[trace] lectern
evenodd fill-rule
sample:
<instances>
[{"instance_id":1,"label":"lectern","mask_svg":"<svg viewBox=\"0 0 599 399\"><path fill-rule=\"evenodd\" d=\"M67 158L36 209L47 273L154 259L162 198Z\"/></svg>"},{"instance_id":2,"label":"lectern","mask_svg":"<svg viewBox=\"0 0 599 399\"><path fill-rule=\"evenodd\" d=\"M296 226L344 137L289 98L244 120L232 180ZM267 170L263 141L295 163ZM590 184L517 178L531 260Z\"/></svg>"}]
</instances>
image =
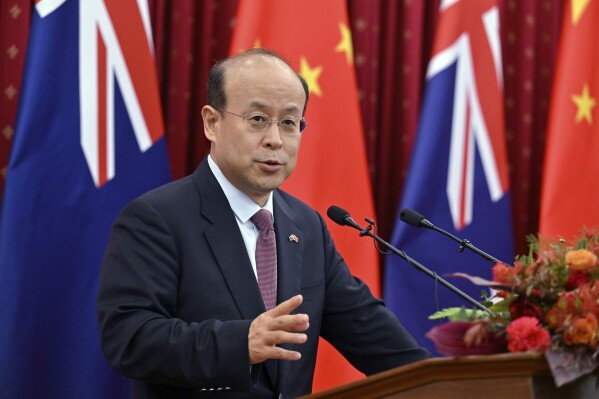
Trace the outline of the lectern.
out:
<instances>
[{"instance_id":1,"label":"lectern","mask_svg":"<svg viewBox=\"0 0 599 399\"><path fill-rule=\"evenodd\" d=\"M596 374L591 374L558 388L554 384L549 368L542 354L530 353L511 353L481 356L469 356L457 358L432 358L389 370L352 383L303 397L305 399L346 399L350 398L379 399L385 398L414 399L492 399L496 398L511 399L539 398L546 399L584 399L599 398L599 391Z\"/></svg>"}]
</instances>

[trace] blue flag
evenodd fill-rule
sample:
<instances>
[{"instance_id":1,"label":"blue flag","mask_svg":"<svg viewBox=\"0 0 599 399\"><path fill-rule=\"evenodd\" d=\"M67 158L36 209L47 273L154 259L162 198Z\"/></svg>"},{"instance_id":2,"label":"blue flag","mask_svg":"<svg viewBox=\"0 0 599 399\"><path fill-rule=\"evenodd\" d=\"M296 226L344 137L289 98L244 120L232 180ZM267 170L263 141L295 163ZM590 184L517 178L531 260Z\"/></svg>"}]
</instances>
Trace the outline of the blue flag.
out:
<instances>
[{"instance_id":1,"label":"blue flag","mask_svg":"<svg viewBox=\"0 0 599 399\"><path fill-rule=\"evenodd\" d=\"M109 367L101 352L95 308L101 261L113 221L124 204L147 190L170 180L147 9L137 7L142 2L113 0L41 0L33 13L19 109L0 218L0 394L4 398L123 398L129 395L128 381Z\"/></svg>"},{"instance_id":2,"label":"blue flag","mask_svg":"<svg viewBox=\"0 0 599 399\"><path fill-rule=\"evenodd\" d=\"M455 2L442 2L433 50L427 73L427 82L418 130L409 171L400 208L411 208L422 214L435 225L459 237L468 239L478 248L504 261L511 262L514 258L503 113L501 54L497 5L491 0L462 0ZM473 307L469 303L398 257L390 256L385 264L384 295L387 305L393 310L419 343L435 353L434 344L424 336L437 322L428 320L428 316L440 309L453 306ZM458 252L459 244L434 231L409 226L398 219L392 236L391 243L443 278L446 273L461 272L490 279L492 264L470 251ZM465 280L445 279L479 301L484 287L477 287Z\"/></svg>"}]
</instances>

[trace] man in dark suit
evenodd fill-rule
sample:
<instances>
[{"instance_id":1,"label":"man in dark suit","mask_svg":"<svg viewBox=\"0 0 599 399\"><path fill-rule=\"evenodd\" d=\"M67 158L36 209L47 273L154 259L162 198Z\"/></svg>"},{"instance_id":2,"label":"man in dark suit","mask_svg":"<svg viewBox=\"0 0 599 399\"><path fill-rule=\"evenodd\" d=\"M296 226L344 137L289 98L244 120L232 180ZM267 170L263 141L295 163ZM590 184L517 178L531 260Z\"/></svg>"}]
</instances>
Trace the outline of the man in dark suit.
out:
<instances>
[{"instance_id":1,"label":"man in dark suit","mask_svg":"<svg viewBox=\"0 0 599 399\"><path fill-rule=\"evenodd\" d=\"M103 351L112 366L131 379L134 398L268 398L301 396L311 391L319 335L331 342L352 364L367 375L428 357L380 300L373 297L365 284L352 276L334 245L321 215L302 202L277 188L294 170L304 125L303 117L308 98L307 85L281 57L266 50L254 49L217 63L210 72L208 84L208 104L202 110L206 137L211 141L210 154L192 175L147 193L125 207L115 223L104 260L97 306ZM253 215L264 208L267 222L274 220L274 237L270 244L261 244L262 234Z\"/></svg>"}]
</instances>

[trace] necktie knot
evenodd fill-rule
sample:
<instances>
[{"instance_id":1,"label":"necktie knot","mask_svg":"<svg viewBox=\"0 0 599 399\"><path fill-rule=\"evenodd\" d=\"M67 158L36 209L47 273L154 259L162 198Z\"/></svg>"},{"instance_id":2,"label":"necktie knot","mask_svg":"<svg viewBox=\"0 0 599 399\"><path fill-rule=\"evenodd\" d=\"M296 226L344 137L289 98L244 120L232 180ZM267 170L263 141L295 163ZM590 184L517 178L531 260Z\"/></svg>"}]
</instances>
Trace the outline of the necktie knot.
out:
<instances>
[{"instance_id":1,"label":"necktie knot","mask_svg":"<svg viewBox=\"0 0 599 399\"><path fill-rule=\"evenodd\" d=\"M264 231L273 230L272 214L267 210L261 209L251 217L251 221L255 224L260 231Z\"/></svg>"}]
</instances>

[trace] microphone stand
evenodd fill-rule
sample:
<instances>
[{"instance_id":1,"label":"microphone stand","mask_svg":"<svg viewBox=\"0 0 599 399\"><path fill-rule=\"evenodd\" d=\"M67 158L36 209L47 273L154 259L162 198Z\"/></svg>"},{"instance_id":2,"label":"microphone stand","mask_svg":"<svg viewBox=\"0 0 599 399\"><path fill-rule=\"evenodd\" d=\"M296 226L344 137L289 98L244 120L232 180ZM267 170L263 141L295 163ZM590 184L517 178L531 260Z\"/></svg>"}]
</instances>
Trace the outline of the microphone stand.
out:
<instances>
[{"instance_id":1,"label":"microphone stand","mask_svg":"<svg viewBox=\"0 0 599 399\"><path fill-rule=\"evenodd\" d=\"M510 268L514 268L514 266L498 259L488 254L474 246L468 239L461 239L450 233L442 229L437 227L431 223L430 225L426 224L423 224L424 227L435 230L452 239L459 243L460 245L458 249L459 252L463 252L465 248L467 248L479 255L489 262L500 263L504 264Z\"/></svg>"},{"instance_id":2,"label":"microphone stand","mask_svg":"<svg viewBox=\"0 0 599 399\"><path fill-rule=\"evenodd\" d=\"M360 237L367 236L372 238L383 245L391 251L405 260L411 265L417 269L423 272L443 285L465 300L479 309L488 313L492 317L496 317L495 313L453 285L437 275L436 273L430 270L415 260L409 257L405 252L398 249L375 234L371 232L372 228L372 224L366 219L369 223L369 227L363 228L357 224L349 223L345 224L360 231Z\"/></svg>"}]
</instances>

